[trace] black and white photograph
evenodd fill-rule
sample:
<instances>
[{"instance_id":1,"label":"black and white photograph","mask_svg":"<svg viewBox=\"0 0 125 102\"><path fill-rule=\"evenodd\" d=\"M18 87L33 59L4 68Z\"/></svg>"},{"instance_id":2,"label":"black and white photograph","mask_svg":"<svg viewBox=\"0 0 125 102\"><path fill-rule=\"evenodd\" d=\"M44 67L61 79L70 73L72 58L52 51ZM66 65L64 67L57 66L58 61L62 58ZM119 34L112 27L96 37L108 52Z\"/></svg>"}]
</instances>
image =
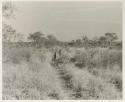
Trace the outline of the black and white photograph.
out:
<instances>
[{"instance_id":1,"label":"black and white photograph","mask_svg":"<svg viewBox=\"0 0 125 102\"><path fill-rule=\"evenodd\" d=\"M122 51L123 39L122 40L123 34L123 19L122 15L123 9L123 2L119 0L119 1L65 1L34 1L14 1L8 0L10 1L2 1L2 57L2 100L123 100L123 55Z\"/></svg>"}]
</instances>

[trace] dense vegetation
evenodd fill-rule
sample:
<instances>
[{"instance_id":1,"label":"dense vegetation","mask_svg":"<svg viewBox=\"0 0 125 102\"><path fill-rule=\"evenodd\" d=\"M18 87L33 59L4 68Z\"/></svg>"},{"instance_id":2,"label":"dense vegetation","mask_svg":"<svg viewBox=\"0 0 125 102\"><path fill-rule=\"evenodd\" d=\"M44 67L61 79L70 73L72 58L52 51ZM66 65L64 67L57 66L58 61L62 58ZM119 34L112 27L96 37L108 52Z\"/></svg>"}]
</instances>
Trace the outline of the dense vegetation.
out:
<instances>
[{"instance_id":1,"label":"dense vegetation","mask_svg":"<svg viewBox=\"0 0 125 102\"><path fill-rule=\"evenodd\" d=\"M122 97L122 51L118 49L98 48L90 48L90 49L71 47L57 47L49 48L41 47L43 48L27 47L20 47L16 45L12 46L8 44L3 46L3 99L121 99ZM53 60L53 56L56 49L61 49L62 53L58 56L56 60Z\"/></svg>"}]
</instances>

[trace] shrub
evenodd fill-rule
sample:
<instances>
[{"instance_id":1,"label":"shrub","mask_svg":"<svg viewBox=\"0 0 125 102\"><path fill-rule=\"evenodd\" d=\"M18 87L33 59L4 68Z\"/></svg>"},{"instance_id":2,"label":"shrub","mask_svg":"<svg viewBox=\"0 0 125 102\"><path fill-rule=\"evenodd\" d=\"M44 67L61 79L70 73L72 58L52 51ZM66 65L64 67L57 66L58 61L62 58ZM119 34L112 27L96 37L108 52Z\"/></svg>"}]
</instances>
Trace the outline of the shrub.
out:
<instances>
[{"instance_id":1,"label":"shrub","mask_svg":"<svg viewBox=\"0 0 125 102\"><path fill-rule=\"evenodd\" d=\"M122 51L118 50L110 50L108 56L109 56L109 60L108 58L109 62L110 68L112 68L117 65L121 68L119 69L122 69Z\"/></svg>"},{"instance_id":2,"label":"shrub","mask_svg":"<svg viewBox=\"0 0 125 102\"><path fill-rule=\"evenodd\" d=\"M89 69L94 68L105 68L103 69L112 68L117 65L118 65L121 70L122 68L122 52L118 50L111 50L104 48L90 48L92 49L88 49L83 51L77 51L75 55L74 56L70 58L70 62L74 63L77 67L81 68L88 67Z\"/></svg>"},{"instance_id":3,"label":"shrub","mask_svg":"<svg viewBox=\"0 0 125 102\"><path fill-rule=\"evenodd\" d=\"M81 68L86 67L87 61L87 54L84 50L84 52L77 52L76 55L72 58L69 60L73 62L73 60L76 66Z\"/></svg>"}]
</instances>

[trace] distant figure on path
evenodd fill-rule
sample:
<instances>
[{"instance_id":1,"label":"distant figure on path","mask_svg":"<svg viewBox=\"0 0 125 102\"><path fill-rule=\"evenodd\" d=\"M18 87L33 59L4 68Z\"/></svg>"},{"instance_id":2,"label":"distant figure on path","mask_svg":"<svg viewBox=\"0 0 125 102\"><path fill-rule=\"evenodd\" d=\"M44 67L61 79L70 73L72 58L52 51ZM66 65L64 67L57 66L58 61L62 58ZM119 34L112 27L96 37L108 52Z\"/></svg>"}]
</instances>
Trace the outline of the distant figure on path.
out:
<instances>
[{"instance_id":1,"label":"distant figure on path","mask_svg":"<svg viewBox=\"0 0 125 102\"><path fill-rule=\"evenodd\" d=\"M57 46L54 50L53 58L52 59L53 61L57 61L60 57L62 53L62 49L58 47Z\"/></svg>"},{"instance_id":2,"label":"distant figure on path","mask_svg":"<svg viewBox=\"0 0 125 102\"><path fill-rule=\"evenodd\" d=\"M53 57L54 62L56 59L56 52L55 50Z\"/></svg>"}]
</instances>

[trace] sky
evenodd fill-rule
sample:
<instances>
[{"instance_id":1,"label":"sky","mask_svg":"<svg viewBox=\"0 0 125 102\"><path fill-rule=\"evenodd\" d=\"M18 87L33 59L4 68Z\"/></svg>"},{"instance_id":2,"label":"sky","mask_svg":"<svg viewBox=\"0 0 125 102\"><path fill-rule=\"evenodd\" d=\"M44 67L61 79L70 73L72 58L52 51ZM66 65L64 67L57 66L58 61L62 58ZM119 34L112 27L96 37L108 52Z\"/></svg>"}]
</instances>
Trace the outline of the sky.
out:
<instances>
[{"instance_id":1,"label":"sky","mask_svg":"<svg viewBox=\"0 0 125 102\"><path fill-rule=\"evenodd\" d=\"M97 2L92 2L78 1L80 2L74 1L67 2L65 1L59 2L55 1L47 2L43 1L39 2L31 1L24 1L16 2L18 1L13 1L13 3L17 9L15 12L15 19L9 19L5 21L8 24L12 25L12 27L16 29L16 31L26 36L28 36L30 32L31 33L38 31L42 32L46 35L52 34L58 38L58 39L63 41L67 41L79 38L81 38L82 35L86 35L90 38L92 38L96 36L101 36L105 34L107 32L111 32L116 33L119 37L121 40L122 36L122 3L117 1L104 2L95 1Z\"/></svg>"}]
</instances>

